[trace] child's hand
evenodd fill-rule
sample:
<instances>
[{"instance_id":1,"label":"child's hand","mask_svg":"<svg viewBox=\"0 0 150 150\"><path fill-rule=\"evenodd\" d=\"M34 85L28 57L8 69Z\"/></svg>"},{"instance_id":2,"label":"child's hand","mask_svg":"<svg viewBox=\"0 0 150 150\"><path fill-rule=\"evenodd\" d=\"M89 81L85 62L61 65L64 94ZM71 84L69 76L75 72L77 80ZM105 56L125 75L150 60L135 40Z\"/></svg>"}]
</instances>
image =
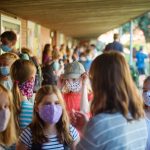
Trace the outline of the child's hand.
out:
<instances>
[{"instance_id":1,"label":"child's hand","mask_svg":"<svg viewBox=\"0 0 150 150\"><path fill-rule=\"evenodd\" d=\"M69 115L70 117L71 124L74 126L76 125L76 123L75 110L73 108Z\"/></svg>"},{"instance_id":2,"label":"child's hand","mask_svg":"<svg viewBox=\"0 0 150 150\"><path fill-rule=\"evenodd\" d=\"M75 120L75 124L74 125L78 130L82 132L83 130L83 129L89 120L89 119L86 114L85 114L81 112L76 111L74 114Z\"/></svg>"},{"instance_id":3,"label":"child's hand","mask_svg":"<svg viewBox=\"0 0 150 150\"><path fill-rule=\"evenodd\" d=\"M81 76L82 82L84 84L86 84L88 79L88 75L86 71L85 74L84 72Z\"/></svg>"}]
</instances>

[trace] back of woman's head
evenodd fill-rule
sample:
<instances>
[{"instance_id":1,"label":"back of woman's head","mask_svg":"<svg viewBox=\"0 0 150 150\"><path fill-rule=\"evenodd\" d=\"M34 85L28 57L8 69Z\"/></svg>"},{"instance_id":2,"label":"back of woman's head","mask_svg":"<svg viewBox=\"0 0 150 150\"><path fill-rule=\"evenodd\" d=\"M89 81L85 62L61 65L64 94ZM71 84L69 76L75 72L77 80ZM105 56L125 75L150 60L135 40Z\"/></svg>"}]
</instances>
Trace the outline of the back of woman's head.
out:
<instances>
[{"instance_id":1,"label":"back of woman's head","mask_svg":"<svg viewBox=\"0 0 150 150\"><path fill-rule=\"evenodd\" d=\"M27 82L36 71L35 65L30 61L28 60L24 60L20 59L16 61L12 64L10 71L11 78L13 82L12 92L13 96L13 102L15 107L14 111L16 115L15 122L17 127L19 128L18 116L21 110L20 106L21 94L19 87L19 85L22 85L26 80Z\"/></svg>"},{"instance_id":2,"label":"back of woman's head","mask_svg":"<svg viewBox=\"0 0 150 150\"><path fill-rule=\"evenodd\" d=\"M33 134L33 141L39 143L40 143L47 140L43 132L44 125L45 127L44 123L40 117L37 111L37 109L39 105L42 101L45 96L55 94L58 98L58 102L62 107L62 115L60 119L56 125L57 130L58 132L58 136L61 142L62 142L66 141L69 145L71 141L72 143L72 138L70 137L69 130L69 117L68 117L64 102L62 95L60 91L56 86L52 85L46 85L42 87L38 90L38 91L35 98L34 113L33 117L33 121L31 125L31 127Z\"/></svg>"},{"instance_id":3,"label":"back of woman's head","mask_svg":"<svg viewBox=\"0 0 150 150\"><path fill-rule=\"evenodd\" d=\"M6 129L2 132L0 132L0 144L5 146L9 146L15 143L16 141L16 131L14 123L14 115L13 111L14 107L12 106L14 106L12 100L12 95L10 91L5 88L5 87L0 84L0 94L5 94L5 98L8 99L8 107L10 112L10 116ZM3 124L4 119L7 119L5 118L0 118L2 124L1 125ZM3 99L0 100L3 101Z\"/></svg>"},{"instance_id":4,"label":"back of woman's head","mask_svg":"<svg viewBox=\"0 0 150 150\"><path fill-rule=\"evenodd\" d=\"M109 113L116 112L121 112L128 120L128 115L131 114L132 118L137 119L141 117L143 117L144 113L143 108L143 104L141 99L131 77L129 67L125 59L120 53L116 52L109 52L101 55L96 58L93 62L91 66L90 73L90 77L92 82L92 86L94 94L94 99L91 106L91 110L93 115L95 115L102 112L111 112Z\"/></svg>"}]
</instances>

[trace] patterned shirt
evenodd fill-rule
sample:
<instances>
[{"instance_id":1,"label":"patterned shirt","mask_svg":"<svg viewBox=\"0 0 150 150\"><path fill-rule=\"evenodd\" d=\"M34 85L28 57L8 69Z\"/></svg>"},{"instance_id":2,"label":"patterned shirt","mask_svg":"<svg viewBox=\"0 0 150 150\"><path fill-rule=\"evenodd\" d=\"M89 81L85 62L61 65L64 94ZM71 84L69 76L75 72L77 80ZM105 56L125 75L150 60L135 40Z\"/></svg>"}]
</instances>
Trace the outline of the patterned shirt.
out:
<instances>
[{"instance_id":1,"label":"patterned shirt","mask_svg":"<svg viewBox=\"0 0 150 150\"><path fill-rule=\"evenodd\" d=\"M52 135L54 136L49 136L48 139L49 142L45 143L42 144L42 150L64 150L64 144L60 143L58 138L57 135ZM31 149L32 145L32 135L31 130L29 127L25 129L22 133L20 137L20 141L24 144L30 149ZM70 124L69 131L70 129L70 133L72 137L73 141L76 141L79 137L78 131L72 126Z\"/></svg>"}]
</instances>

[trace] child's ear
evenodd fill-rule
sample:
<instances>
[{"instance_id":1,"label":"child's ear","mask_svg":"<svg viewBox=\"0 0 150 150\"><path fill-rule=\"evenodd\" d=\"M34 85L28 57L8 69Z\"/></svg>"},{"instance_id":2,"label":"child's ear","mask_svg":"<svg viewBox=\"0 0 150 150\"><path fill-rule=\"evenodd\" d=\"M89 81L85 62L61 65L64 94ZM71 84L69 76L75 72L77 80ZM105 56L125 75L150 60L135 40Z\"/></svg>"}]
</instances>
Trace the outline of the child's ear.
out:
<instances>
[{"instance_id":1,"label":"child's ear","mask_svg":"<svg viewBox=\"0 0 150 150\"><path fill-rule=\"evenodd\" d=\"M38 106L35 106L35 111L38 112L39 112L39 110Z\"/></svg>"}]
</instances>

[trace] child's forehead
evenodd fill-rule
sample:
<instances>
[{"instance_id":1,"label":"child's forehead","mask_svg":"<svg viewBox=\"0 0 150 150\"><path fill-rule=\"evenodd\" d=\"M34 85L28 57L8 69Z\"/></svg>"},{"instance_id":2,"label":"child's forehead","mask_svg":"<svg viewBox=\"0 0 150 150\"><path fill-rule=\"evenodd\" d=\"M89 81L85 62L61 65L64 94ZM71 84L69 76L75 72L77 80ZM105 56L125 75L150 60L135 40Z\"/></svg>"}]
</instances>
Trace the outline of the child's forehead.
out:
<instances>
[{"instance_id":1,"label":"child's forehead","mask_svg":"<svg viewBox=\"0 0 150 150\"><path fill-rule=\"evenodd\" d=\"M53 94L49 94L44 96L42 101L46 101L44 102L51 101L49 102L54 101L58 101L58 97L54 92Z\"/></svg>"}]
</instances>

